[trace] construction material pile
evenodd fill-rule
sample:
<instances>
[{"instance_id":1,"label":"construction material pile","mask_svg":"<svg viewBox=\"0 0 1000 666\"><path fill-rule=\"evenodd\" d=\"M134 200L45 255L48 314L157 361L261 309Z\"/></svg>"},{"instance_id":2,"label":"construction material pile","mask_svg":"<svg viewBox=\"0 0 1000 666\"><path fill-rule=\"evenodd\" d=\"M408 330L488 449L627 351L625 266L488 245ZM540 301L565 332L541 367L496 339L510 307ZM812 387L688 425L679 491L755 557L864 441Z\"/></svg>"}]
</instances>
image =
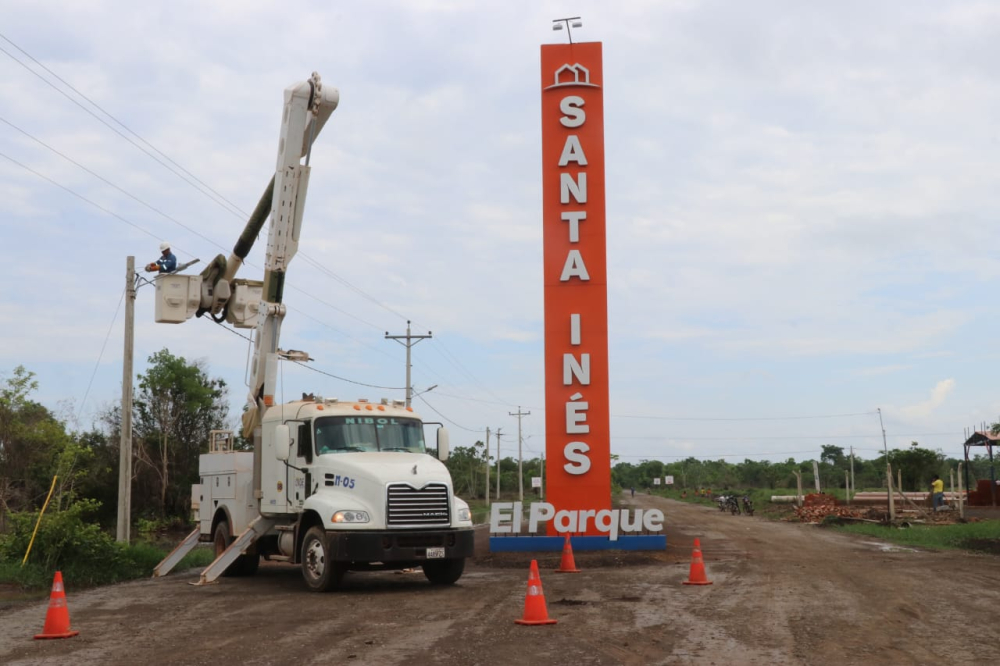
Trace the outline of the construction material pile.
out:
<instances>
[{"instance_id":1,"label":"construction material pile","mask_svg":"<svg viewBox=\"0 0 1000 666\"><path fill-rule=\"evenodd\" d=\"M832 504L819 504L812 506L805 506L795 509L795 516L800 522L813 523L821 523L829 516L835 516L841 518L880 521L884 519L884 511L873 507L839 506Z\"/></svg>"},{"instance_id":2,"label":"construction material pile","mask_svg":"<svg viewBox=\"0 0 1000 666\"><path fill-rule=\"evenodd\" d=\"M795 520L808 523L822 523L829 515L847 519L874 520L884 520L884 511L870 507L848 506L840 505L837 499L831 495L820 493L807 494L803 499L803 506L795 509L794 517L789 516L789 520Z\"/></svg>"},{"instance_id":3,"label":"construction material pile","mask_svg":"<svg viewBox=\"0 0 1000 666\"><path fill-rule=\"evenodd\" d=\"M835 506L839 503L834 496L822 493L811 493L804 496L803 507L830 506Z\"/></svg>"}]
</instances>

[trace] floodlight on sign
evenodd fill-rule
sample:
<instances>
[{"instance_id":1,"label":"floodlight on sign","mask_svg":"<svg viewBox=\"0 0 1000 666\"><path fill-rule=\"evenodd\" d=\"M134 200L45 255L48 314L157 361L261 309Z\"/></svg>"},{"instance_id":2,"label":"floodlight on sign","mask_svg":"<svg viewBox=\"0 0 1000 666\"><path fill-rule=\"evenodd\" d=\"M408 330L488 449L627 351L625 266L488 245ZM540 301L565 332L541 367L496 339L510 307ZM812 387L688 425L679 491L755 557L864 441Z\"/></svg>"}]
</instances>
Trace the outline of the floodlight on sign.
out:
<instances>
[{"instance_id":1,"label":"floodlight on sign","mask_svg":"<svg viewBox=\"0 0 1000 666\"><path fill-rule=\"evenodd\" d=\"M557 23L553 24L552 29L555 31L559 31L563 30L563 24L561 23Z\"/></svg>"},{"instance_id":2,"label":"floodlight on sign","mask_svg":"<svg viewBox=\"0 0 1000 666\"><path fill-rule=\"evenodd\" d=\"M582 21L571 21L571 26L575 28L581 28L582 26Z\"/></svg>"}]
</instances>

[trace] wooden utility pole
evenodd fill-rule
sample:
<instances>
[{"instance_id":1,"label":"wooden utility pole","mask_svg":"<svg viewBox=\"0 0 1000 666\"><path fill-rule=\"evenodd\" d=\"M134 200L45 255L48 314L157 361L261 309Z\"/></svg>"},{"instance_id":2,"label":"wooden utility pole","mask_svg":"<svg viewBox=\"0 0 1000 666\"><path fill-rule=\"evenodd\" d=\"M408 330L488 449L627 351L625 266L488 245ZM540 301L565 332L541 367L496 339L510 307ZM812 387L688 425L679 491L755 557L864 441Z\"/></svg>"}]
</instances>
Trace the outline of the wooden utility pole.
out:
<instances>
[{"instance_id":1,"label":"wooden utility pole","mask_svg":"<svg viewBox=\"0 0 1000 666\"><path fill-rule=\"evenodd\" d=\"M521 420L523 416L530 415L530 412L521 412L520 406L518 406L518 413L509 413L509 415L518 417L518 478L519 500L523 502L523 478L522 465L523 461L522 446L522 437Z\"/></svg>"},{"instance_id":2,"label":"wooden utility pole","mask_svg":"<svg viewBox=\"0 0 1000 666\"><path fill-rule=\"evenodd\" d=\"M132 447L133 361L134 351L134 307L136 295L135 256L128 256L126 273L125 316L122 392L121 406L119 480L116 537L117 542L130 543L130 538Z\"/></svg>"},{"instance_id":3,"label":"wooden utility pole","mask_svg":"<svg viewBox=\"0 0 1000 666\"><path fill-rule=\"evenodd\" d=\"M489 446L490 430L487 426L486 431L486 436L484 449L486 474L485 497L487 509L490 507L490 475L489 452Z\"/></svg>"},{"instance_id":4,"label":"wooden utility pole","mask_svg":"<svg viewBox=\"0 0 1000 666\"><path fill-rule=\"evenodd\" d=\"M406 383L405 404L406 408L411 406L412 391L411 376L411 348L423 339L431 338L432 334L429 330L427 335L412 335L410 326L411 322L408 319L406 335L390 335L387 331L384 338L395 340L406 347Z\"/></svg>"}]
</instances>

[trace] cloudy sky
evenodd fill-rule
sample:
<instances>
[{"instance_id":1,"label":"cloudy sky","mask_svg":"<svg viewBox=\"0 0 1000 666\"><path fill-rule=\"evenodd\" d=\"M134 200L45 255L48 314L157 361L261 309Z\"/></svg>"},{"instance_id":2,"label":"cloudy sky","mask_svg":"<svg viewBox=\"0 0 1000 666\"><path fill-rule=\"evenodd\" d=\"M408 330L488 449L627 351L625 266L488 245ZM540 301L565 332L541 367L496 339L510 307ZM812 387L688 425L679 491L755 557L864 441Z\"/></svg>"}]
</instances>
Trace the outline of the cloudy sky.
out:
<instances>
[{"instance_id":1,"label":"cloudy sky","mask_svg":"<svg viewBox=\"0 0 1000 666\"><path fill-rule=\"evenodd\" d=\"M414 404L430 420L438 412L452 424L453 446L482 439L485 427L504 429L503 455L513 453L520 405L529 456L544 446L539 45L567 39L549 28L554 17L582 15L576 40L604 42L612 451L629 461L686 457L775 459L815 457L826 442L872 457L883 447L876 408L882 408L889 446L925 445L958 456L964 427L997 419L1000 391L991 379L1000 329L990 313L1000 269L994 258L1000 202L1000 75L996 74L1000 5L990 2L564 2L417 0L402 2L176 2L167 4L0 0L0 218L4 250L0 304L0 374L22 364L38 375L38 400L85 427L120 395L125 259L154 260L160 239L170 240L181 261L228 253L274 169L283 89L317 71L341 92L341 104L315 145L301 251L290 269L282 347L309 350L316 369L356 382L396 388L404 385L404 349L383 335L433 331L433 338L414 346L414 386L436 388ZM204 319L173 326L153 324L153 289L143 287L136 304L136 372L160 348L197 360L230 384L234 415L244 399L247 343ZM282 375L286 400L307 389L331 397L402 397L403 390L371 389L287 364ZM262 241L250 256L255 267L263 265Z\"/></svg>"}]
</instances>

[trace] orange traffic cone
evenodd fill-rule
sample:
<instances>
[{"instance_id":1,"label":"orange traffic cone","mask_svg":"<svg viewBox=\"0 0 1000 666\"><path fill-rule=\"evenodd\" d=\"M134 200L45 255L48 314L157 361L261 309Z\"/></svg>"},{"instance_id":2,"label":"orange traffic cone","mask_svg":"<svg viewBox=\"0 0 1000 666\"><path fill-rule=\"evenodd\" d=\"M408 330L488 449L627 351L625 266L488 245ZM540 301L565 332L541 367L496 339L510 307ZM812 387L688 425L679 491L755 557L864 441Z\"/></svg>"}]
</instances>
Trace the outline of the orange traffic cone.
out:
<instances>
[{"instance_id":1,"label":"orange traffic cone","mask_svg":"<svg viewBox=\"0 0 1000 666\"><path fill-rule=\"evenodd\" d=\"M570 536L567 534L565 537L564 547L562 552L562 556L559 568L554 571L558 573L579 573L580 571L576 567L571 544Z\"/></svg>"},{"instance_id":2,"label":"orange traffic cone","mask_svg":"<svg viewBox=\"0 0 1000 666\"><path fill-rule=\"evenodd\" d=\"M529 572L527 591L525 601L523 618L515 621L515 623L525 625L540 625L555 624L557 620L549 619L536 560L532 560Z\"/></svg>"},{"instance_id":3,"label":"orange traffic cone","mask_svg":"<svg viewBox=\"0 0 1000 666\"><path fill-rule=\"evenodd\" d=\"M706 572L700 547L700 540L696 538L694 541L694 550L692 556L692 561L690 566L689 579L682 583L686 585L711 585L712 581L707 580Z\"/></svg>"},{"instance_id":4,"label":"orange traffic cone","mask_svg":"<svg viewBox=\"0 0 1000 666\"><path fill-rule=\"evenodd\" d=\"M70 630L70 621L61 572L56 571L50 596L50 602L47 612L43 632L34 636L35 639L46 639L67 638L78 635L79 631Z\"/></svg>"}]
</instances>

